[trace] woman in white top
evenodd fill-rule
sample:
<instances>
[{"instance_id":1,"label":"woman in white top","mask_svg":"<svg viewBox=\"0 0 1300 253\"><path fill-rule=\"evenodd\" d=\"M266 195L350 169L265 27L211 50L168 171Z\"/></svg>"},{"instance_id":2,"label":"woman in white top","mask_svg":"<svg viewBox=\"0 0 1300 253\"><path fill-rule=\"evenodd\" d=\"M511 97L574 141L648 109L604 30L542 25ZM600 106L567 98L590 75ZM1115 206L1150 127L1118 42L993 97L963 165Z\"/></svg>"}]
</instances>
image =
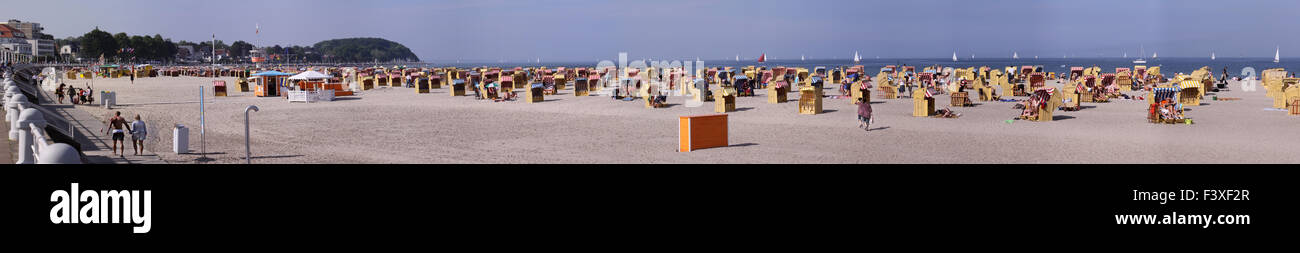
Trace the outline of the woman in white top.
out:
<instances>
[{"instance_id":1,"label":"woman in white top","mask_svg":"<svg viewBox=\"0 0 1300 253\"><path fill-rule=\"evenodd\" d=\"M131 137L133 145L133 150L135 153L135 155L141 155L143 153L144 145L144 141L147 137L148 131L147 131L145 122L142 121L140 116L137 114L131 124Z\"/></svg>"}]
</instances>

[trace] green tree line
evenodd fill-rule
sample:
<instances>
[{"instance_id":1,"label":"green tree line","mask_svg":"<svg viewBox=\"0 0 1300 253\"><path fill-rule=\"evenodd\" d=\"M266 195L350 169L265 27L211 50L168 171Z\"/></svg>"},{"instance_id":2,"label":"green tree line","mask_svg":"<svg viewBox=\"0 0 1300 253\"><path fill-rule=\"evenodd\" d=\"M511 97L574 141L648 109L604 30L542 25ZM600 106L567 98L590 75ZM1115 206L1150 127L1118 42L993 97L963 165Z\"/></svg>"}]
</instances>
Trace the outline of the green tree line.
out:
<instances>
[{"instance_id":1,"label":"green tree line","mask_svg":"<svg viewBox=\"0 0 1300 253\"><path fill-rule=\"evenodd\" d=\"M78 48L78 56L89 61L96 61L101 55L107 59L144 61L153 60L168 62L187 55L180 55L179 46L191 46L194 50L193 54L201 55L211 51L214 45L212 41L202 41L197 43L185 41L175 42L158 34L151 36L132 36L125 33L112 34L97 28L81 36L55 40L59 45L72 45ZM276 45L262 48L268 56L274 54L280 57L268 60L285 62L294 61L319 62L326 61L336 62L405 61L419 61L418 57L408 48L398 43L378 38L349 38L322 41L310 46L284 46ZM215 40L216 49L226 49L231 58L222 61L237 60L247 60L255 46L244 41L236 41L228 45L220 40Z\"/></svg>"}]
</instances>

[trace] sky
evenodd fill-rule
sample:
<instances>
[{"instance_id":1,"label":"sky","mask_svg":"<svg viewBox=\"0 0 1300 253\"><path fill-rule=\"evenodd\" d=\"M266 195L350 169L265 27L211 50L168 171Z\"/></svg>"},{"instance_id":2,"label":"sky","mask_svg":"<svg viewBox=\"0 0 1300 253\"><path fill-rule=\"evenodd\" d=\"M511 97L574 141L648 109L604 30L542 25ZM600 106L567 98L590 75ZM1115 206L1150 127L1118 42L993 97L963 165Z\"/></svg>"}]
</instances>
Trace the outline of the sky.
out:
<instances>
[{"instance_id":1,"label":"sky","mask_svg":"<svg viewBox=\"0 0 1300 253\"><path fill-rule=\"evenodd\" d=\"M423 60L432 62L473 61L583 61L616 60L618 52L627 52L630 59L731 59L737 56L749 60L766 53L770 59L798 59L802 54L811 59L850 59L856 50L865 58L949 58L955 52L961 57L1009 58L1014 51L1022 57L1118 57L1125 52L1135 57L1143 46L1147 55L1158 52L1161 57L1208 57L1212 51L1220 57L1270 57L1280 45L1283 57L1300 56L1300 17L1300 1L1280 0L1105 0L1083 1L1031 0L916 0L898 1L848 0L774 1L766 0L391 0L352 1L334 0L191 1L187 0L44 0L36 1L9 1L0 7L0 17L41 23L46 32L58 38L81 35L97 27L112 33L162 35L175 41L209 41L214 33L227 44L241 39L257 46L284 45L310 45L329 38L378 37L404 44Z\"/></svg>"}]
</instances>

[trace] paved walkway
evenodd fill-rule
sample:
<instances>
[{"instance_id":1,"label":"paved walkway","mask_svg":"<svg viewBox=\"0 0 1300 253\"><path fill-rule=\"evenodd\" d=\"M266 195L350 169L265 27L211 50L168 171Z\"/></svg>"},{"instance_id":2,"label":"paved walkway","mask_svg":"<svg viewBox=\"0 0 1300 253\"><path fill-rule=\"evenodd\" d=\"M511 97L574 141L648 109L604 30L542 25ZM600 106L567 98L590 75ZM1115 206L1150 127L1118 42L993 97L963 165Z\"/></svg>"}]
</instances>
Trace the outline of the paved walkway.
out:
<instances>
[{"instance_id":1,"label":"paved walkway","mask_svg":"<svg viewBox=\"0 0 1300 253\"><path fill-rule=\"evenodd\" d=\"M48 109L58 112L60 116L69 120L76 130L76 141L81 144L84 162L98 164L166 164L161 158L147 148L141 156L132 155L131 146L128 140L123 141L122 145L126 145L125 156L112 154L112 142L111 135L99 130L106 129L104 123L86 111L69 104L56 104L52 105L43 105Z\"/></svg>"},{"instance_id":2,"label":"paved walkway","mask_svg":"<svg viewBox=\"0 0 1300 253\"><path fill-rule=\"evenodd\" d=\"M111 147L111 136L101 130L106 128L104 123L89 113L71 104L56 104L48 99L52 95L41 89L42 108L55 112L60 116L68 120L75 130L75 139L81 146L83 163L98 164L166 164L161 158L147 149L140 156L130 155L113 155ZM134 153L130 150L131 146L129 139L122 142L126 153ZM10 145L16 147L16 143ZM16 150L14 147L9 150Z\"/></svg>"}]
</instances>

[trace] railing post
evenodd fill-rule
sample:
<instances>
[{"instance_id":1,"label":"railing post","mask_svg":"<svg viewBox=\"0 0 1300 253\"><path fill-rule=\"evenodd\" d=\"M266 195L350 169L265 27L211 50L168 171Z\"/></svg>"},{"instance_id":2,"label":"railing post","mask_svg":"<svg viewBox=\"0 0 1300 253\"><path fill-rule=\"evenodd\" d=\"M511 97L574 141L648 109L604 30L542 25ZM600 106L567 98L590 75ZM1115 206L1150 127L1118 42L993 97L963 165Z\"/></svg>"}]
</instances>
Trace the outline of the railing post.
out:
<instances>
[{"instance_id":1,"label":"railing post","mask_svg":"<svg viewBox=\"0 0 1300 253\"><path fill-rule=\"evenodd\" d=\"M10 125L9 140L13 141L18 139L20 126L17 122L21 113L21 109L27 107L25 94L16 94L9 99L9 100L5 102L6 120Z\"/></svg>"},{"instance_id":2,"label":"railing post","mask_svg":"<svg viewBox=\"0 0 1300 253\"><path fill-rule=\"evenodd\" d=\"M38 155L38 164L81 164L81 158L75 148L67 144L61 143L57 143L46 146Z\"/></svg>"},{"instance_id":3,"label":"railing post","mask_svg":"<svg viewBox=\"0 0 1300 253\"><path fill-rule=\"evenodd\" d=\"M39 145L36 141L34 134L39 132L38 130L46 125L43 114L39 110L32 108L28 108L23 110L17 121L19 125L19 140L17 164L31 164L35 163L32 145ZM38 129L32 129L32 127L37 127Z\"/></svg>"}]
</instances>

